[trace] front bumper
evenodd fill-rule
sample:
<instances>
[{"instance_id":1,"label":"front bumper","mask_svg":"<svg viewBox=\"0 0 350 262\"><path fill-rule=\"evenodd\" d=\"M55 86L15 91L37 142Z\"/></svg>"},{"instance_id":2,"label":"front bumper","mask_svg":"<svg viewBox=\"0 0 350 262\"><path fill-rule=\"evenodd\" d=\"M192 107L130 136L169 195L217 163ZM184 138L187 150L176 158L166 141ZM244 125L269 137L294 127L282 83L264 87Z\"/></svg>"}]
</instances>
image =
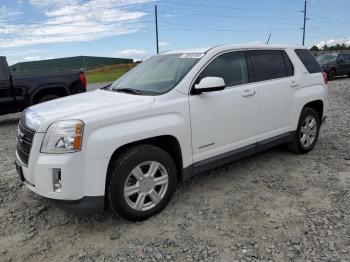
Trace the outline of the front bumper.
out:
<instances>
[{"instance_id":1,"label":"front bumper","mask_svg":"<svg viewBox=\"0 0 350 262\"><path fill-rule=\"evenodd\" d=\"M22 163L17 155L16 160L16 168L21 180L28 189L41 196L52 200L61 206L67 209L80 212L91 213L88 211L96 212L104 209L104 202L106 175L109 162L109 158L85 159L82 152L62 154L48 154L40 153L40 147L44 134L40 133L36 133L34 137L33 143L30 154L28 165ZM60 173L60 187L58 191L55 187L55 173L58 169Z\"/></svg>"},{"instance_id":2,"label":"front bumper","mask_svg":"<svg viewBox=\"0 0 350 262\"><path fill-rule=\"evenodd\" d=\"M105 196L86 196L82 198L77 200L67 200L48 198L47 199L52 202L59 207L67 211L74 213L84 214L88 214L103 213L105 206ZM20 179L25 185L28 188L36 193L35 186L27 181L26 180L23 173L23 168L21 162L16 159L15 163L16 169Z\"/></svg>"}]
</instances>

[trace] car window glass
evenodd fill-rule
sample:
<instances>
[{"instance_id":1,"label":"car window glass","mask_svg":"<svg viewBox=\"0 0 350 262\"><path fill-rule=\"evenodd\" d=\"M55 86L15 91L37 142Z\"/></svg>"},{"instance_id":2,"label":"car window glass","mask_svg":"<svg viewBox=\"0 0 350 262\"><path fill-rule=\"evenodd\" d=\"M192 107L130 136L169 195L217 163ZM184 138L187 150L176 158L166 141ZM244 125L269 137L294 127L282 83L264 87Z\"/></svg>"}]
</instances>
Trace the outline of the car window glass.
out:
<instances>
[{"instance_id":1,"label":"car window glass","mask_svg":"<svg viewBox=\"0 0 350 262\"><path fill-rule=\"evenodd\" d=\"M282 51L282 52L284 59L287 72L287 75L290 76L294 75L294 67L285 51Z\"/></svg>"},{"instance_id":2,"label":"car window glass","mask_svg":"<svg viewBox=\"0 0 350 262\"><path fill-rule=\"evenodd\" d=\"M306 68L309 73L318 73L322 72L322 70L319 64L315 58L308 50L304 49L296 49L295 52L302 62Z\"/></svg>"},{"instance_id":3,"label":"car window glass","mask_svg":"<svg viewBox=\"0 0 350 262\"><path fill-rule=\"evenodd\" d=\"M280 78L285 77L290 75L286 67L286 64L284 60L283 53L279 50L257 50L253 51L249 51L252 57L252 61L254 70L255 81L261 81ZM290 71L290 67L289 70Z\"/></svg>"},{"instance_id":4,"label":"car window glass","mask_svg":"<svg viewBox=\"0 0 350 262\"><path fill-rule=\"evenodd\" d=\"M7 80L7 75L6 75L4 66L1 60L0 62L0 81Z\"/></svg>"},{"instance_id":5,"label":"car window glass","mask_svg":"<svg viewBox=\"0 0 350 262\"><path fill-rule=\"evenodd\" d=\"M337 61L342 61L340 60L344 61L345 59L344 55L339 55L337 59Z\"/></svg>"},{"instance_id":6,"label":"car window glass","mask_svg":"<svg viewBox=\"0 0 350 262\"><path fill-rule=\"evenodd\" d=\"M223 78L227 87L232 86L243 84L248 82L248 72L246 60L244 52L229 52L231 53L226 53L219 56L212 61L202 72L199 77L198 82L205 77L219 77Z\"/></svg>"}]
</instances>

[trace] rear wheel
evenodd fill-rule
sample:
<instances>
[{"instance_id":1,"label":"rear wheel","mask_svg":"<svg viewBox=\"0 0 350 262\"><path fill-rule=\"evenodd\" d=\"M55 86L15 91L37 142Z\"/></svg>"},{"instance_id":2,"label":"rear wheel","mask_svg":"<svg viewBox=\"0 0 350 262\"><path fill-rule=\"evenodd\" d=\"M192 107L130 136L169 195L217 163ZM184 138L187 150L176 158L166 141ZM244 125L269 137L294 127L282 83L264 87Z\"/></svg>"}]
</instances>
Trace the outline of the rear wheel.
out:
<instances>
[{"instance_id":1,"label":"rear wheel","mask_svg":"<svg viewBox=\"0 0 350 262\"><path fill-rule=\"evenodd\" d=\"M167 152L157 147L150 145L140 145L128 149L113 161L109 174L107 185L107 196L110 207L113 212L126 219L133 221L138 221L146 219L162 210L166 206L175 190L177 182L177 173L175 163Z\"/></svg>"},{"instance_id":2,"label":"rear wheel","mask_svg":"<svg viewBox=\"0 0 350 262\"><path fill-rule=\"evenodd\" d=\"M312 108L307 107L302 110L294 139L288 146L290 150L296 153L307 153L313 149L317 141L319 133L320 127L320 117L316 111Z\"/></svg>"},{"instance_id":3,"label":"rear wheel","mask_svg":"<svg viewBox=\"0 0 350 262\"><path fill-rule=\"evenodd\" d=\"M42 97L38 100L38 103L42 103L45 102L59 98L60 98L60 96L55 94L49 94L47 95L46 95Z\"/></svg>"}]
</instances>

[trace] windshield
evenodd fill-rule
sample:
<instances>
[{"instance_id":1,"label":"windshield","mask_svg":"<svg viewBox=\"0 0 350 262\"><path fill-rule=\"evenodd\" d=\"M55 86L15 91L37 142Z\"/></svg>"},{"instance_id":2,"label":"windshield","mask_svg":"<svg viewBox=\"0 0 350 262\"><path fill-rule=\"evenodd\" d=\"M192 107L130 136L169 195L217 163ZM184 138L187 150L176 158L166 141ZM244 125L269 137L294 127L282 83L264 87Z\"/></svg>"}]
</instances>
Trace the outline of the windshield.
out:
<instances>
[{"instance_id":1,"label":"windshield","mask_svg":"<svg viewBox=\"0 0 350 262\"><path fill-rule=\"evenodd\" d=\"M331 62L335 62L337 58L337 54L324 54L322 55L321 55L317 57L316 58L319 63L319 64L323 65L321 64L326 64Z\"/></svg>"},{"instance_id":2,"label":"windshield","mask_svg":"<svg viewBox=\"0 0 350 262\"><path fill-rule=\"evenodd\" d=\"M111 85L110 89L116 91L130 90L131 89L137 91L133 93L149 95L157 95L165 93L174 88L203 55L204 54L170 54L166 55L158 55L150 58L140 64L117 80Z\"/></svg>"}]
</instances>

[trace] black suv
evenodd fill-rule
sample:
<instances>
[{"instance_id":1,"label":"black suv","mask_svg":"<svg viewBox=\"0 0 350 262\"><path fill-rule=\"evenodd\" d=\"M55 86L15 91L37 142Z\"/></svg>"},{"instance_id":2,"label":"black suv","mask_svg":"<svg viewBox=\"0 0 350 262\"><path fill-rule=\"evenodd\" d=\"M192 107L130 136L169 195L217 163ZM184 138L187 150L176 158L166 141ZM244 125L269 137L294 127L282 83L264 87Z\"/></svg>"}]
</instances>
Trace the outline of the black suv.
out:
<instances>
[{"instance_id":1,"label":"black suv","mask_svg":"<svg viewBox=\"0 0 350 262\"><path fill-rule=\"evenodd\" d=\"M330 53L321 55L316 58L319 63L324 71L327 73L328 79L329 80L333 80L337 76L346 75L350 76L350 52L348 53Z\"/></svg>"}]
</instances>

